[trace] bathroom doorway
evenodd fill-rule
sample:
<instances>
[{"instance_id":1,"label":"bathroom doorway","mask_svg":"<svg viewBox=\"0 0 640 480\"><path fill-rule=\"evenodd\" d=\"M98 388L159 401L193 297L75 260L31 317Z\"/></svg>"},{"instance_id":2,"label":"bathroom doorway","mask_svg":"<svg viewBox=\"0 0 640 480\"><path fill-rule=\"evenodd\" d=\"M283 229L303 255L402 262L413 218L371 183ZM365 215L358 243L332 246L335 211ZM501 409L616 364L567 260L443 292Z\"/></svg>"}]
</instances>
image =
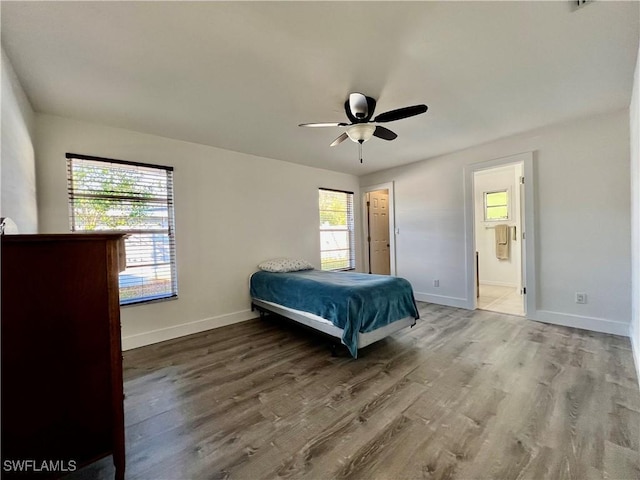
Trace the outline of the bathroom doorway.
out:
<instances>
[{"instance_id":1,"label":"bathroom doorway","mask_svg":"<svg viewBox=\"0 0 640 480\"><path fill-rule=\"evenodd\" d=\"M473 171L475 260L477 308L480 309L521 316L525 316L525 293L523 269L523 249L524 185L524 162L516 162Z\"/></svg>"}]
</instances>

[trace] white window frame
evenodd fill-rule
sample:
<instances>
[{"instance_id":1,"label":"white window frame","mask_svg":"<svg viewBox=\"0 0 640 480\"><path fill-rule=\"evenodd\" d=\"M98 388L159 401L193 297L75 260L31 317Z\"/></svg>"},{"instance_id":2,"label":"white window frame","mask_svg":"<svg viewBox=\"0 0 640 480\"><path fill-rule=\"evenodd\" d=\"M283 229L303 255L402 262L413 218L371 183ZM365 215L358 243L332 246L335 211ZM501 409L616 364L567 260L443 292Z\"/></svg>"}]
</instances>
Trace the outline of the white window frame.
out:
<instances>
[{"instance_id":1,"label":"white window frame","mask_svg":"<svg viewBox=\"0 0 640 480\"><path fill-rule=\"evenodd\" d=\"M499 189L488 191L483 192L483 214L485 222L500 222L509 221L511 218L511 194L509 188L502 188L504 189ZM507 198L505 206L507 210L507 214L505 218L493 219L487 219L487 209L489 208L487 204L487 196L495 193L505 193ZM497 207L503 205L495 205L491 207Z\"/></svg>"},{"instance_id":2,"label":"white window frame","mask_svg":"<svg viewBox=\"0 0 640 480\"><path fill-rule=\"evenodd\" d=\"M344 194L347 196L347 224L346 228L328 229L319 225L320 229L319 231L321 238L320 252L321 260L321 269L328 271L342 271L355 270L355 225L354 202L354 192L325 188L320 187L318 191L319 199L323 192L328 192ZM322 232L329 232L327 231L348 232L348 236L349 246L347 250L348 254L348 266L345 268L324 268L322 265L322 254L331 250L323 249L322 240ZM319 206L319 215L321 218L321 211Z\"/></svg>"},{"instance_id":3,"label":"white window frame","mask_svg":"<svg viewBox=\"0 0 640 480\"><path fill-rule=\"evenodd\" d=\"M121 272L120 305L133 305L177 298L177 282L173 180L173 167L67 153L67 172L70 225L71 232L98 231L115 231L128 234L125 239L127 263L127 267L134 271L140 267L144 273L144 267L153 269L156 273L158 268L169 277L162 292L154 293L147 282L144 274L140 275L141 280L139 285L128 285L123 283L123 275L127 276L127 270ZM144 225L140 228L121 226L97 225L90 229L85 228L76 221L76 202L81 199L94 198L116 202L141 202L134 194L106 195L103 190L80 189L76 188L73 170L74 162L84 162L88 165L97 165L97 162L103 163L105 168L117 169L117 165L136 168L151 175L162 177L162 193L144 197L143 203L157 204L162 211L166 209L167 217L147 216L154 222L161 220L158 226ZM141 244L143 255L152 255L152 263L141 265L139 257L137 264L133 256L140 255ZM156 236L160 237L161 245L167 245L156 251ZM140 295L130 296L136 288L140 290ZM148 247L150 240L153 244L153 249ZM128 287L127 295L122 295Z\"/></svg>"}]
</instances>

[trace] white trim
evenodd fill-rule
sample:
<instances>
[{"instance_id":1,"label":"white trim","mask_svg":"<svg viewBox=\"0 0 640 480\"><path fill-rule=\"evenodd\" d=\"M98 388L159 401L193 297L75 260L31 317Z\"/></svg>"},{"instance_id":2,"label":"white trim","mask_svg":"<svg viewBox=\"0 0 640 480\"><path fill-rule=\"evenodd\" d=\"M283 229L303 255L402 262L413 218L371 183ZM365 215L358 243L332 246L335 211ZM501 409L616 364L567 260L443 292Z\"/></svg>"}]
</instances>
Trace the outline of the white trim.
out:
<instances>
[{"instance_id":1,"label":"white trim","mask_svg":"<svg viewBox=\"0 0 640 480\"><path fill-rule=\"evenodd\" d=\"M595 317L588 317L544 310L537 310L535 317L527 315L528 319L551 324L576 328L603 333L623 336L627 337L629 334L629 324L625 322L621 322Z\"/></svg>"},{"instance_id":2,"label":"white trim","mask_svg":"<svg viewBox=\"0 0 640 480\"><path fill-rule=\"evenodd\" d=\"M447 306L459 308L469 309L473 309L473 307L470 307L468 300L464 298L459 297L455 297L440 295L418 292L414 292L414 296L417 301L421 301L426 302Z\"/></svg>"},{"instance_id":3,"label":"white trim","mask_svg":"<svg viewBox=\"0 0 640 480\"><path fill-rule=\"evenodd\" d=\"M390 245L389 249L390 265L390 275L397 276L396 265L396 247L395 238L396 234L395 215L395 203L394 181L375 185L360 187L360 192L362 200L362 227L363 257L364 272L369 272L369 258L368 253L369 245L367 241L368 230L367 227L367 217L366 194L378 190L388 190L389 194L388 201L389 223L389 235Z\"/></svg>"},{"instance_id":4,"label":"white trim","mask_svg":"<svg viewBox=\"0 0 640 480\"><path fill-rule=\"evenodd\" d=\"M533 151L521 153L484 162L469 165L464 168L465 233L465 257L466 263L465 276L466 292L468 309L477 309L475 263L475 240L474 211L475 207L474 188L474 173L480 171L509 164L522 163L525 180L525 195L524 216L521 220L526 237L526 250L523 254L523 261L522 266L526 278L525 313L528 318L533 318L536 314L536 295L535 244L536 244L534 198L535 182L533 160Z\"/></svg>"},{"instance_id":5,"label":"white trim","mask_svg":"<svg viewBox=\"0 0 640 480\"><path fill-rule=\"evenodd\" d=\"M122 350L128 350L161 342L229 325L256 318L258 314L248 309L232 313L208 318L187 323L123 337L122 340Z\"/></svg>"}]
</instances>

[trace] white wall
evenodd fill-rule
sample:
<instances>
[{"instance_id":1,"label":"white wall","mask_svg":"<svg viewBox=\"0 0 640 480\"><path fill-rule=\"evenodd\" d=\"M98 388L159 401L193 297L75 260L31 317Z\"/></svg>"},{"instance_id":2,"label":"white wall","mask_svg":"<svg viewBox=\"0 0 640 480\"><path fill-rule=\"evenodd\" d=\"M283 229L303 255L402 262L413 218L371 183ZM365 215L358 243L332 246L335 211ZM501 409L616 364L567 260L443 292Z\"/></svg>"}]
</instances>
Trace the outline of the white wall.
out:
<instances>
[{"instance_id":1,"label":"white wall","mask_svg":"<svg viewBox=\"0 0 640 480\"><path fill-rule=\"evenodd\" d=\"M123 346L130 348L255 317L249 310L248 279L259 262L277 256L303 257L320 268L319 239L318 186L357 192L354 200L359 204L358 181L357 177L180 141L46 115L36 116L37 166L39 176L38 201L40 212L40 228L43 233L65 232L69 230L65 152L173 166L174 177L178 283L179 299L171 301L122 308ZM358 231L355 239L360 245L360 236ZM359 215L355 225L361 225Z\"/></svg>"},{"instance_id":2,"label":"white wall","mask_svg":"<svg viewBox=\"0 0 640 480\"><path fill-rule=\"evenodd\" d=\"M510 247L510 254L508 259L500 259L496 258L495 241L495 227L498 223L517 227L517 232L521 232L520 223L520 206L518 184L518 180L522 174L522 167L519 163L507 166L483 170L474 173L475 231L476 250L479 256L479 279L481 284L515 287L519 287L521 283L520 267L521 263L521 246L518 240L514 241L510 231L509 239ZM509 220L484 222L484 193L503 190L508 191L509 213Z\"/></svg>"},{"instance_id":3,"label":"white wall","mask_svg":"<svg viewBox=\"0 0 640 480\"><path fill-rule=\"evenodd\" d=\"M396 240L398 274L410 280L418 296L449 305L471 306L474 292L467 289L465 246L471 240L465 230L465 201L464 166L530 151L534 152L536 239L527 239L536 245L537 305L535 312L528 311L528 317L550 322L627 335L629 326L631 297L630 280L629 133L627 109L552 126L499 140L462 151L362 177L361 186L394 181L396 221L399 234ZM588 304L575 304L574 295L576 291L588 293ZM433 287L433 279L440 279L440 287Z\"/></svg>"},{"instance_id":4,"label":"white wall","mask_svg":"<svg viewBox=\"0 0 640 480\"><path fill-rule=\"evenodd\" d=\"M27 97L15 74L12 66L3 49L1 55L1 114L0 211L0 216L9 217L15 222L20 233L36 233L38 229L38 216L36 198L36 179L33 143L34 113Z\"/></svg>"},{"instance_id":5,"label":"white wall","mask_svg":"<svg viewBox=\"0 0 640 480\"><path fill-rule=\"evenodd\" d=\"M631 258L632 268L632 316L630 332L636 367L640 384L640 45L634 78L633 92L630 107L631 189L632 254Z\"/></svg>"}]
</instances>

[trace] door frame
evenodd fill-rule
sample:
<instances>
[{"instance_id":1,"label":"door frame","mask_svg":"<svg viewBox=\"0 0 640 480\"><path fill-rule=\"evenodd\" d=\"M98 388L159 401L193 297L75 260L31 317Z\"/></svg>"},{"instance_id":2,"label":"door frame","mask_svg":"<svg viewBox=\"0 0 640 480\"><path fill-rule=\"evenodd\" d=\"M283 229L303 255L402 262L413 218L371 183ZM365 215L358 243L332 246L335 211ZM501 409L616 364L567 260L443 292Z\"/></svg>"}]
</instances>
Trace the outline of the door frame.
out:
<instances>
[{"instance_id":1,"label":"door frame","mask_svg":"<svg viewBox=\"0 0 640 480\"><path fill-rule=\"evenodd\" d=\"M465 193L465 235L466 257L466 291L468 302L468 308L473 310L477 309L475 247L476 243L475 232L475 206L474 173L478 171L515 163L523 163L523 175L525 179L523 216L521 219L522 229L519 236L522 241L522 256L521 267L524 281L522 286L527 289L524 301L525 318L536 318L536 297L537 293L535 251L536 242L535 227L535 195L535 183L533 159L533 152L526 152L518 154L469 165L464 169ZM522 233L526 236L523 240Z\"/></svg>"},{"instance_id":2,"label":"door frame","mask_svg":"<svg viewBox=\"0 0 640 480\"><path fill-rule=\"evenodd\" d=\"M369 242L367 241L368 233L368 216L366 194L378 190L387 190L389 194L388 203L389 229L389 245L390 275L397 276L396 268L395 223L394 182L388 182L386 183L373 185L369 186L361 187L360 191L362 200L362 229L363 233L362 237L363 245L363 263L365 272L369 272Z\"/></svg>"}]
</instances>

